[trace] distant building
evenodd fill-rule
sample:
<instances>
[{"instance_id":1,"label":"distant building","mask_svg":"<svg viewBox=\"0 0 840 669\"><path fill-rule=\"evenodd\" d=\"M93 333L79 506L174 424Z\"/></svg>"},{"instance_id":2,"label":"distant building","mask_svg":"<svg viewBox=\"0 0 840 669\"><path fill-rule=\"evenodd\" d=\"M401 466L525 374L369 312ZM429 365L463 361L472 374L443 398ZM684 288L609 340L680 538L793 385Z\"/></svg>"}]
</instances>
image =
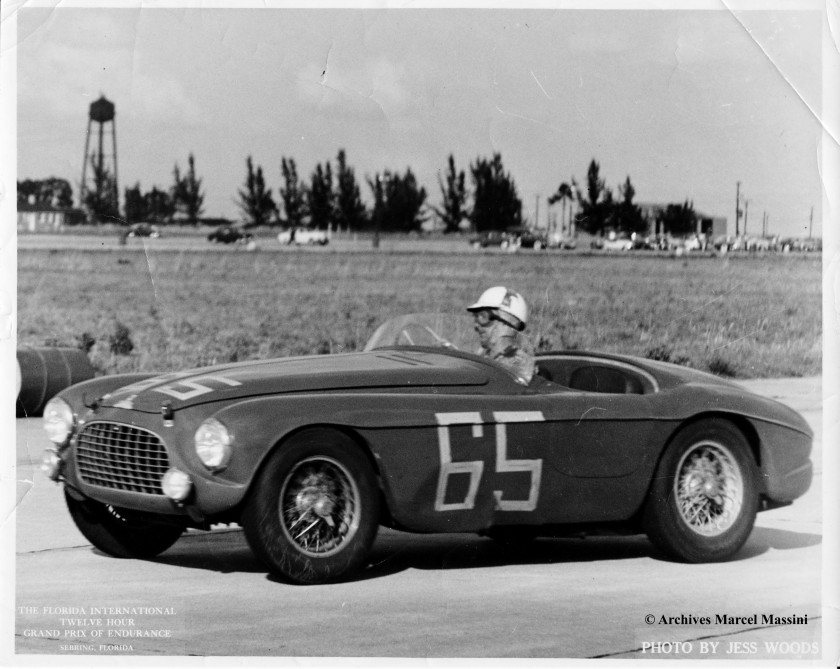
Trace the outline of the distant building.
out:
<instances>
[{"instance_id":1,"label":"distant building","mask_svg":"<svg viewBox=\"0 0 840 669\"><path fill-rule=\"evenodd\" d=\"M29 203L17 203L17 232L59 232L66 226L84 223L86 219L85 213L79 209L54 207L50 205Z\"/></svg>"},{"instance_id":2,"label":"distant building","mask_svg":"<svg viewBox=\"0 0 840 669\"><path fill-rule=\"evenodd\" d=\"M714 239L718 237L728 237L728 222L726 217L713 217L707 216L698 212L698 221L700 228L700 232L707 235L710 239Z\"/></svg>"},{"instance_id":3,"label":"distant building","mask_svg":"<svg viewBox=\"0 0 840 669\"><path fill-rule=\"evenodd\" d=\"M700 212L695 212L697 219L697 229L695 233L705 235L711 239L721 236L728 236L728 223L726 217L719 217L709 216ZM648 227L647 234L652 235L666 234L664 230L660 230L658 222L659 214L665 211L668 205L659 203L638 203L643 218L647 221Z\"/></svg>"}]
</instances>

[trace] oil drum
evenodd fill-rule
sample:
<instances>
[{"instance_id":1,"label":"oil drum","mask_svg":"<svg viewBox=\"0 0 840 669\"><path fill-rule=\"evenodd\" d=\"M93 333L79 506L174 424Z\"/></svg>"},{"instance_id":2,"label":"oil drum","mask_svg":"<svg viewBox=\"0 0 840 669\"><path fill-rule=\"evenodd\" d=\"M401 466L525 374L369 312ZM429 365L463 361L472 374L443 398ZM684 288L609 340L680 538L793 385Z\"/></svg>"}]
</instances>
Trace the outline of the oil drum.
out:
<instances>
[{"instance_id":1,"label":"oil drum","mask_svg":"<svg viewBox=\"0 0 840 669\"><path fill-rule=\"evenodd\" d=\"M18 393L16 407L16 416L37 416L41 414L46 403L60 391L72 385L94 377L94 370L85 352L80 349L70 348L36 347L23 346L17 348L17 371Z\"/></svg>"}]
</instances>

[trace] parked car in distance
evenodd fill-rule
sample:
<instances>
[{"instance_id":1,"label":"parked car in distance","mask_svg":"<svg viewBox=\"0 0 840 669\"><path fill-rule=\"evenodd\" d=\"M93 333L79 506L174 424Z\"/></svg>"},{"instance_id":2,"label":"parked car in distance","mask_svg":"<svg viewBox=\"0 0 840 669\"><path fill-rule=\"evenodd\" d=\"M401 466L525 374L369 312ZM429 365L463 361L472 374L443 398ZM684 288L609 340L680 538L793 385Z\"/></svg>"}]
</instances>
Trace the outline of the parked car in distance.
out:
<instances>
[{"instance_id":1,"label":"parked car in distance","mask_svg":"<svg viewBox=\"0 0 840 669\"><path fill-rule=\"evenodd\" d=\"M549 248L553 248L569 250L573 250L577 248L577 241L572 237L564 235L561 233L553 233L548 239L548 244Z\"/></svg>"},{"instance_id":2,"label":"parked car in distance","mask_svg":"<svg viewBox=\"0 0 840 669\"><path fill-rule=\"evenodd\" d=\"M634 245L633 241L625 237L620 237L602 239L602 250L614 251L628 251L633 249Z\"/></svg>"},{"instance_id":3,"label":"parked car in distance","mask_svg":"<svg viewBox=\"0 0 840 669\"><path fill-rule=\"evenodd\" d=\"M515 228L510 228L506 231L511 241L510 243L522 248L531 248L535 250L540 250L548 248L548 241L547 237L543 232L529 228L523 227L517 227Z\"/></svg>"},{"instance_id":4,"label":"parked car in distance","mask_svg":"<svg viewBox=\"0 0 840 669\"><path fill-rule=\"evenodd\" d=\"M469 242L472 247L477 248L499 247L506 248L510 244L511 238L506 232L493 230L482 232L469 238Z\"/></svg>"},{"instance_id":5,"label":"parked car in distance","mask_svg":"<svg viewBox=\"0 0 840 669\"><path fill-rule=\"evenodd\" d=\"M798 238L786 237L777 240L774 249L786 253L793 251L812 252L822 251L822 240L819 238L808 238L802 239Z\"/></svg>"},{"instance_id":6,"label":"parked car in distance","mask_svg":"<svg viewBox=\"0 0 840 669\"><path fill-rule=\"evenodd\" d=\"M296 227L281 231L278 235L278 240L281 244L292 245L290 244L301 245L327 245L329 242L329 234L326 230L310 229L300 227Z\"/></svg>"},{"instance_id":7,"label":"parked car in distance","mask_svg":"<svg viewBox=\"0 0 840 669\"><path fill-rule=\"evenodd\" d=\"M659 248L658 243L655 237L649 236L644 237L637 235L631 238L632 244L632 248L635 250L655 250Z\"/></svg>"},{"instance_id":8,"label":"parked car in distance","mask_svg":"<svg viewBox=\"0 0 840 669\"><path fill-rule=\"evenodd\" d=\"M127 235L129 237L139 237L158 238L161 236L158 226L147 223L135 223L130 226Z\"/></svg>"},{"instance_id":9,"label":"parked car in distance","mask_svg":"<svg viewBox=\"0 0 840 669\"><path fill-rule=\"evenodd\" d=\"M246 243L253 239L253 235L244 231L239 227L232 225L222 225L217 228L207 236L208 241L216 243L232 244L233 243Z\"/></svg>"}]
</instances>

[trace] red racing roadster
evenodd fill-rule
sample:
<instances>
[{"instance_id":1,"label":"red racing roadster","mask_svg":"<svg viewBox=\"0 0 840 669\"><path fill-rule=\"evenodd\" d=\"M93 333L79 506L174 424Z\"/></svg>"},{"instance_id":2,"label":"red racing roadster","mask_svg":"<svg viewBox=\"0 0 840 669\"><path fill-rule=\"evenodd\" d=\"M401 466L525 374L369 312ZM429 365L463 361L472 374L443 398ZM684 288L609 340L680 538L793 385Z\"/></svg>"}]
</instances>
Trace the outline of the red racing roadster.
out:
<instances>
[{"instance_id":1,"label":"red racing roadster","mask_svg":"<svg viewBox=\"0 0 840 669\"><path fill-rule=\"evenodd\" d=\"M458 317L412 314L380 326L363 352L244 362L158 375L122 375L93 379L65 389L46 406L43 423L53 446L45 452L44 471L63 486L70 515L86 538L100 550L115 557L152 557L168 549L187 528L207 528L216 523L240 523L250 546L270 571L294 583L316 583L346 578L362 568L380 525L421 533L476 532L507 542L593 531L644 533L670 559L693 562L726 560L737 553L749 536L758 512L790 503L809 489L812 430L794 410L710 374L670 364L626 356L574 351L539 354L536 380L526 387L501 365L467 351L472 326Z\"/></svg>"}]
</instances>

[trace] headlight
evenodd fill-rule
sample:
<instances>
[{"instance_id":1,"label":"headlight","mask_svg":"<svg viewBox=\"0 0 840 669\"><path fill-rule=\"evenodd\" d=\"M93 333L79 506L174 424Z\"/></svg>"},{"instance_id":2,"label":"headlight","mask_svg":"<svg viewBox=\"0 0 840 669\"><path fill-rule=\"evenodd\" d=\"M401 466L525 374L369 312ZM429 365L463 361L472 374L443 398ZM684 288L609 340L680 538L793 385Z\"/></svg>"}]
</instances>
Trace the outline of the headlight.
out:
<instances>
[{"instance_id":1,"label":"headlight","mask_svg":"<svg viewBox=\"0 0 840 669\"><path fill-rule=\"evenodd\" d=\"M192 482L189 476L176 468L170 468L165 474L162 480L162 489L165 495L177 502L182 502L187 499L192 489Z\"/></svg>"},{"instance_id":2,"label":"headlight","mask_svg":"<svg viewBox=\"0 0 840 669\"><path fill-rule=\"evenodd\" d=\"M49 478L57 482L61 470L62 462L58 453L53 449L46 449L43 455L41 467L42 472Z\"/></svg>"},{"instance_id":3,"label":"headlight","mask_svg":"<svg viewBox=\"0 0 840 669\"><path fill-rule=\"evenodd\" d=\"M233 439L226 427L218 420L211 418L201 424L195 434L195 447L197 455L208 469L215 471L223 469L229 461Z\"/></svg>"},{"instance_id":4,"label":"headlight","mask_svg":"<svg viewBox=\"0 0 840 669\"><path fill-rule=\"evenodd\" d=\"M63 400L57 397L50 400L45 407L43 413L43 426L50 440L57 444L63 444L71 433L74 426L74 418L72 410L68 404Z\"/></svg>"}]
</instances>

